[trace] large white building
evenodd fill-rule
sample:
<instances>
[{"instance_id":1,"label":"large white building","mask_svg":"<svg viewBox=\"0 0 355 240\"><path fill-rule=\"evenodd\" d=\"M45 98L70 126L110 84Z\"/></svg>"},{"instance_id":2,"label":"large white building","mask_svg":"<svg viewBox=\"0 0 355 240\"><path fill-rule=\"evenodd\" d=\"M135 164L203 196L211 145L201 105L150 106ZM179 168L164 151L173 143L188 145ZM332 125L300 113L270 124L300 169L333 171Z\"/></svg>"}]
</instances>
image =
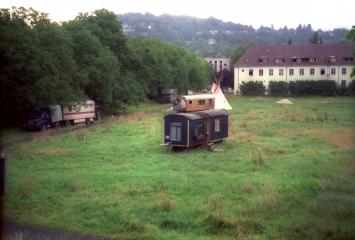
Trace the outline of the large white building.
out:
<instances>
[{"instance_id":1,"label":"large white building","mask_svg":"<svg viewBox=\"0 0 355 240\"><path fill-rule=\"evenodd\" d=\"M292 45L255 45L250 47L243 56L239 58L234 67L234 93L238 95L240 86L243 82L254 81L261 81L267 89L270 81L283 81L312 80L332 80L336 81L338 85L347 85L352 81L351 73L354 66L353 45L349 43L340 43L338 44L314 44Z\"/></svg>"},{"instance_id":2,"label":"large white building","mask_svg":"<svg viewBox=\"0 0 355 240\"><path fill-rule=\"evenodd\" d=\"M205 58L206 61L211 65L215 72L218 72L224 69L229 69L229 58Z\"/></svg>"}]
</instances>

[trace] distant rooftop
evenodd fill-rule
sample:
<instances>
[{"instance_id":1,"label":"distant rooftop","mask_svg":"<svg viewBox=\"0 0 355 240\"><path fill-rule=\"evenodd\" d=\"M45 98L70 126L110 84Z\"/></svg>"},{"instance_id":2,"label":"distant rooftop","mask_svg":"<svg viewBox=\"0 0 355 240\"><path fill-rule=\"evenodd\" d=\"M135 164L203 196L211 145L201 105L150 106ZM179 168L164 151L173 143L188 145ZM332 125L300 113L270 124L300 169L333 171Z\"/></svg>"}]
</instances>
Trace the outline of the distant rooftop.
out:
<instances>
[{"instance_id":1,"label":"distant rooftop","mask_svg":"<svg viewBox=\"0 0 355 240\"><path fill-rule=\"evenodd\" d=\"M303 44L281 45L254 45L248 48L246 52L235 64L236 67L280 66L294 66L321 65L352 65L354 62L353 52L355 47L350 43L340 43L336 44Z\"/></svg>"}]
</instances>

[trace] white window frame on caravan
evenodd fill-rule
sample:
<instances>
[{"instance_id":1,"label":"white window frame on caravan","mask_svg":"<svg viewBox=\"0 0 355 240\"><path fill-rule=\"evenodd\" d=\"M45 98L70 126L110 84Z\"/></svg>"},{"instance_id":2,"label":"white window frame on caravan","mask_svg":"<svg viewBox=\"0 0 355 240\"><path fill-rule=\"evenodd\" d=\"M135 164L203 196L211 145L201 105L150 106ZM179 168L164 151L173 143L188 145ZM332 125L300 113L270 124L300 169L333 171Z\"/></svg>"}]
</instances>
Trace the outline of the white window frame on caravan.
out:
<instances>
[{"instance_id":1,"label":"white window frame on caravan","mask_svg":"<svg viewBox=\"0 0 355 240\"><path fill-rule=\"evenodd\" d=\"M170 139L171 141L175 141L180 142L182 137L181 138L182 130L182 123L180 122L172 122L170 125Z\"/></svg>"}]
</instances>

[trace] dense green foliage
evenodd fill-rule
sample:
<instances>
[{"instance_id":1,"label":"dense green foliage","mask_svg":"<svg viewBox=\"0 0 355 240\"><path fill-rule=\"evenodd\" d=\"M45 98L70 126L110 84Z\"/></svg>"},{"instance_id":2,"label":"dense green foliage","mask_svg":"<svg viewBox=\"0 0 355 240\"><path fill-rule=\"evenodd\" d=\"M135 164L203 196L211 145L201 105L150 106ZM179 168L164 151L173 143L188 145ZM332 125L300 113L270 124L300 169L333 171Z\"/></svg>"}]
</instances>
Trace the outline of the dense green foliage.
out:
<instances>
[{"instance_id":1,"label":"dense green foliage","mask_svg":"<svg viewBox=\"0 0 355 240\"><path fill-rule=\"evenodd\" d=\"M186 94L188 89L197 90L204 88L208 85L209 75L210 69L208 64L203 60L187 52L181 48L170 44L164 43L156 39L150 39L139 37L129 41L128 45L131 56L131 68L136 69L135 74L137 79L147 95L151 97L156 97L162 89L171 88L178 89L179 93Z\"/></svg>"},{"instance_id":2,"label":"dense green foliage","mask_svg":"<svg viewBox=\"0 0 355 240\"><path fill-rule=\"evenodd\" d=\"M314 30L310 24L306 25L299 25L296 29L284 27L276 30L273 26L265 26L255 29L251 26L222 21L211 17L207 19L201 19L184 16L175 16L167 15L155 16L151 14L129 13L117 16L124 23L124 31L128 37L145 36L152 36L168 42L178 44L203 57L230 57L237 44L244 43L267 44L275 44L277 43L286 44L290 42L294 44L308 43L316 31L324 43L332 43L345 41L348 30L343 28L335 29L330 31Z\"/></svg>"},{"instance_id":3,"label":"dense green foliage","mask_svg":"<svg viewBox=\"0 0 355 240\"><path fill-rule=\"evenodd\" d=\"M348 32L347 37L347 39L353 42L354 44L355 42L355 28L353 28ZM354 65L351 75L352 77L355 76L355 67ZM354 57L355 55L355 50L353 53Z\"/></svg>"},{"instance_id":4,"label":"dense green foliage","mask_svg":"<svg viewBox=\"0 0 355 240\"><path fill-rule=\"evenodd\" d=\"M270 81L269 84L269 95L272 96L288 96L289 94L289 89L288 82L282 81Z\"/></svg>"},{"instance_id":5,"label":"dense green foliage","mask_svg":"<svg viewBox=\"0 0 355 240\"><path fill-rule=\"evenodd\" d=\"M265 87L262 82L256 81L250 81L248 82L243 82L241 86L240 85L241 94L244 96L263 96L265 93Z\"/></svg>"},{"instance_id":6,"label":"dense green foliage","mask_svg":"<svg viewBox=\"0 0 355 240\"><path fill-rule=\"evenodd\" d=\"M230 70L233 71L234 71L234 66L237 61L247 50L251 45L252 44L245 43L243 44L238 44L237 46L232 52L230 56Z\"/></svg>"},{"instance_id":7,"label":"dense green foliage","mask_svg":"<svg viewBox=\"0 0 355 240\"><path fill-rule=\"evenodd\" d=\"M351 94L354 95L355 95L355 80L351 80L353 81L349 84L349 89Z\"/></svg>"},{"instance_id":8,"label":"dense green foliage","mask_svg":"<svg viewBox=\"0 0 355 240\"><path fill-rule=\"evenodd\" d=\"M337 84L335 81L331 80L315 80L317 81L312 80L306 81L308 80L304 80L300 81L290 81L289 83L289 87L290 95L295 96L307 96L311 95L326 96L331 96L336 95L337 88Z\"/></svg>"},{"instance_id":9,"label":"dense green foliage","mask_svg":"<svg viewBox=\"0 0 355 240\"><path fill-rule=\"evenodd\" d=\"M12 16L6 8L0 11L0 109L2 116L6 116L1 122L14 123L19 122L26 118L33 108L43 105L60 104L91 98L106 111L114 112L124 110L127 105L136 103L145 98L157 96L159 90L166 87L175 88L182 92L188 89L198 90L204 88L208 83L210 70L206 62L179 47L156 40L139 38L128 41L123 33L121 24L114 13L104 9L79 15L73 20L60 25L47 18L46 14L40 13L32 9L12 8Z\"/></svg>"},{"instance_id":10,"label":"dense green foliage","mask_svg":"<svg viewBox=\"0 0 355 240\"><path fill-rule=\"evenodd\" d=\"M115 239L170 239L202 240L257 239L354 239L355 183L354 165L355 143L355 98L296 98L293 105L276 104L277 98L237 98L228 99L231 104L229 138L216 147L224 151L210 152L205 147L183 152L175 153L159 145L162 141L163 131L162 118L166 113L167 105L144 106L146 111L120 117L118 120L48 137L52 130L40 134L35 141L15 146L7 150L6 193L4 199L4 219L54 229L59 229ZM26 239L26 232L22 232L19 239Z\"/></svg>"}]
</instances>

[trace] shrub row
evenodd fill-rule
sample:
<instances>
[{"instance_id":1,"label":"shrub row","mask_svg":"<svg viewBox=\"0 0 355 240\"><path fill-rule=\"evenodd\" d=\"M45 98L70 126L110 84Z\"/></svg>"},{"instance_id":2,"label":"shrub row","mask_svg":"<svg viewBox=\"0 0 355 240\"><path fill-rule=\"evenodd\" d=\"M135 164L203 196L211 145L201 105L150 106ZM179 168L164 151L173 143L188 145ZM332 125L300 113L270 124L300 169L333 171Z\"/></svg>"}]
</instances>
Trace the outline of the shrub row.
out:
<instances>
[{"instance_id":1,"label":"shrub row","mask_svg":"<svg viewBox=\"0 0 355 240\"><path fill-rule=\"evenodd\" d=\"M342 96L355 95L355 79L347 86L338 86L336 82L332 80L318 80L316 81L292 81L288 82L280 81L270 81L269 83L268 94L271 96L332 96L337 95ZM265 95L265 87L262 82L252 81L250 82L243 82L240 88L242 95L249 96Z\"/></svg>"},{"instance_id":2,"label":"shrub row","mask_svg":"<svg viewBox=\"0 0 355 240\"><path fill-rule=\"evenodd\" d=\"M257 96L264 95L266 90L265 87L262 82L252 81L245 83L244 81L240 87L240 88L242 95L249 96Z\"/></svg>"}]
</instances>

